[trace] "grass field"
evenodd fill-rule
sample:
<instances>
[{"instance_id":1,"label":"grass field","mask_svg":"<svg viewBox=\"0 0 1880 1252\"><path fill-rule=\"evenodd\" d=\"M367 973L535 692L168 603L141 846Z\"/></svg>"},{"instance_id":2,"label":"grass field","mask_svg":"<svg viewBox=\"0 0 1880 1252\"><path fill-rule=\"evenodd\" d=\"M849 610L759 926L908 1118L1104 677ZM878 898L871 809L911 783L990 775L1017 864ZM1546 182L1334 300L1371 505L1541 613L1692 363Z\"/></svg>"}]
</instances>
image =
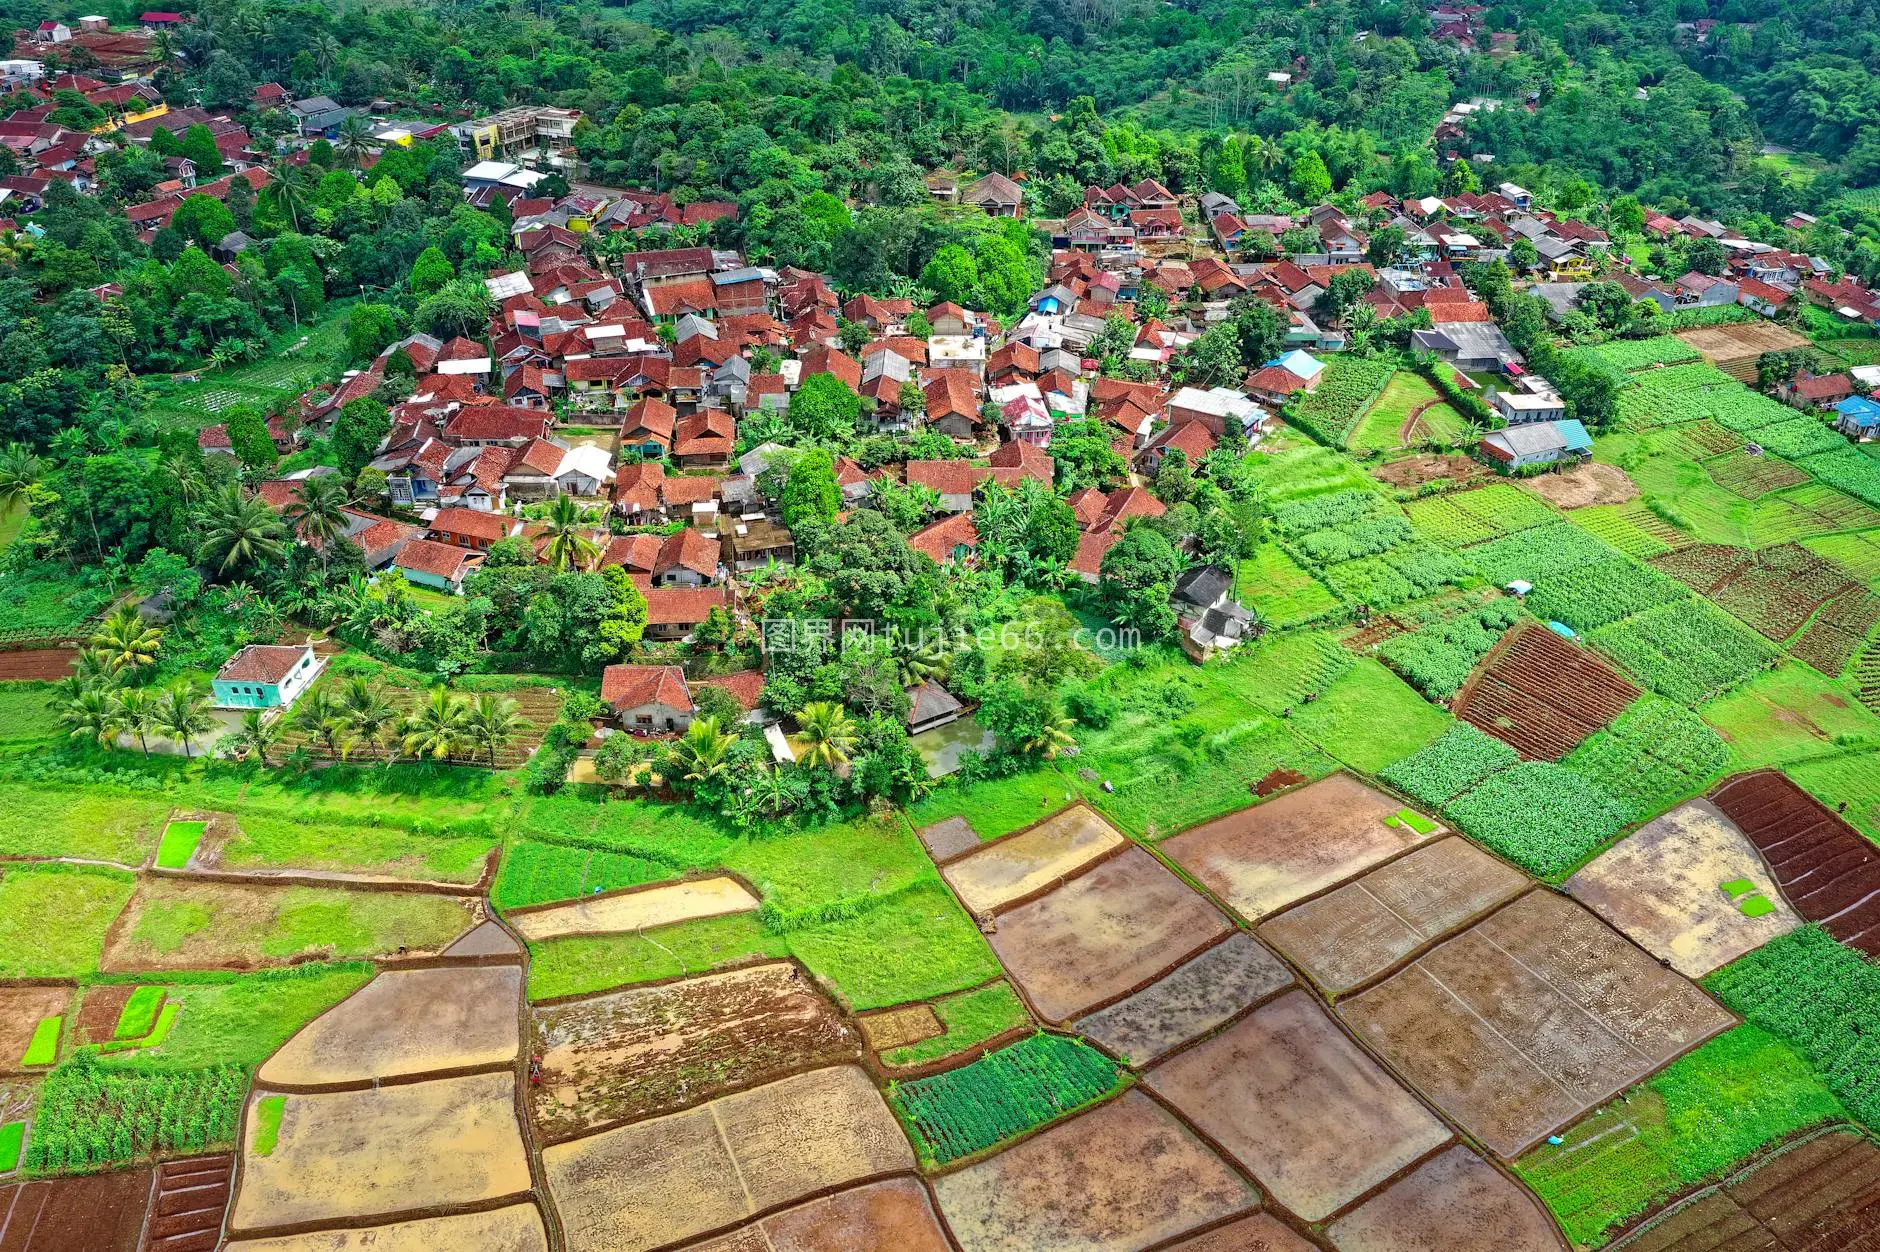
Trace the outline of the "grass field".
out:
<instances>
[{"instance_id":1,"label":"grass field","mask_svg":"<svg viewBox=\"0 0 1880 1252\"><path fill-rule=\"evenodd\" d=\"M1880 531L1819 536L1806 540L1804 546L1819 555L1841 566L1853 578L1866 584L1871 588L1880 588Z\"/></svg>"},{"instance_id":2,"label":"grass field","mask_svg":"<svg viewBox=\"0 0 1880 1252\"><path fill-rule=\"evenodd\" d=\"M908 809L908 820L916 829L954 817L965 817L982 838L991 838L1030 825L1076 798L1075 785L1048 763L1034 770L1003 779L984 781L968 786L944 785Z\"/></svg>"},{"instance_id":3,"label":"grass field","mask_svg":"<svg viewBox=\"0 0 1880 1252\"><path fill-rule=\"evenodd\" d=\"M374 970L368 963L305 964L287 969L223 975L217 980L161 985L161 990L178 1009L175 1027L158 1047L107 1054L105 1064L133 1066L141 1070L184 1070L225 1063L256 1065L267 1058L300 1028L370 980Z\"/></svg>"},{"instance_id":4,"label":"grass field","mask_svg":"<svg viewBox=\"0 0 1880 1252\"><path fill-rule=\"evenodd\" d=\"M1840 811L1843 817L1874 841L1880 844L1880 751L1863 751L1806 761L1788 766L1786 771L1795 781L1829 806Z\"/></svg>"},{"instance_id":5,"label":"grass field","mask_svg":"<svg viewBox=\"0 0 1880 1252\"><path fill-rule=\"evenodd\" d=\"M1266 452L1256 449L1245 454L1244 463L1271 505L1349 489L1375 490L1377 486L1351 459L1314 443L1281 451Z\"/></svg>"},{"instance_id":6,"label":"grass field","mask_svg":"<svg viewBox=\"0 0 1880 1252\"><path fill-rule=\"evenodd\" d=\"M1239 598L1242 604L1257 611L1270 627L1283 628L1311 621L1339 608L1340 602L1328 589L1305 570L1276 542L1262 545L1253 557L1240 562L1238 569Z\"/></svg>"},{"instance_id":7,"label":"grass field","mask_svg":"<svg viewBox=\"0 0 1880 1252\"><path fill-rule=\"evenodd\" d=\"M1391 451L1405 445L1399 435L1412 414L1425 405L1440 401L1441 397L1430 383L1415 371L1404 369L1393 375L1381 394L1361 419L1349 440L1349 450L1357 456L1368 452Z\"/></svg>"},{"instance_id":8,"label":"grass field","mask_svg":"<svg viewBox=\"0 0 1880 1252\"><path fill-rule=\"evenodd\" d=\"M48 705L54 689L51 683L33 682L0 682L0 750L19 749L63 738L64 730L59 723L56 714Z\"/></svg>"},{"instance_id":9,"label":"grass field","mask_svg":"<svg viewBox=\"0 0 1880 1252\"><path fill-rule=\"evenodd\" d=\"M1009 983L1002 981L937 1001L932 1007L944 1028L943 1035L883 1053L881 1058L888 1064L898 1066L916 1065L950 1056L1030 1021L1030 1015Z\"/></svg>"},{"instance_id":10,"label":"grass field","mask_svg":"<svg viewBox=\"0 0 1880 1252\"><path fill-rule=\"evenodd\" d=\"M1454 719L1444 710L1426 701L1395 674L1373 659L1361 658L1312 702L1295 707L1290 723L1294 731L1340 761L1371 774L1395 760L1428 746L1441 736Z\"/></svg>"},{"instance_id":11,"label":"grass field","mask_svg":"<svg viewBox=\"0 0 1880 1252\"><path fill-rule=\"evenodd\" d=\"M5 850L14 855L53 857L69 856L110 861L132 866L141 864L155 845L172 804L163 797L65 785L45 786L0 782L0 810L10 817Z\"/></svg>"},{"instance_id":12,"label":"grass field","mask_svg":"<svg viewBox=\"0 0 1880 1252\"><path fill-rule=\"evenodd\" d=\"M12 865L0 878L0 978L74 977L96 971L108 928L129 900L136 882L130 874L98 868L55 865L38 866Z\"/></svg>"},{"instance_id":13,"label":"grass field","mask_svg":"<svg viewBox=\"0 0 1880 1252\"><path fill-rule=\"evenodd\" d=\"M1739 770L1792 763L1842 753L1850 747L1866 744L1880 745L1880 718L1859 704L1846 688L1792 661L1757 676L1736 689L1699 707L1699 714L1723 736L1731 751L1730 769Z\"/></svg>"},{"instance_id":14,"label":"grass field","mask_svg":"<svg viewBox=\"0 0 1880 1252\"><path fill-rule=\"evenodd\" d=\"M240 833L223 848L221 865L226 869L283 868L336 871L467 884L478 881L485 859L498 842L494 836L453 836L420 834L390 826L296 820L286 815L238 814Z\"/></svg>"},{"instance_id":15,"label":"grass field","mask_svg":"<svg viewBox=\"0 0 1880 1252\"><path fill-rule=\"evenodd\" d=\"M196 426L214 424L222 410L247 403L265 409L336 379L343 370L346 345L345 324L352 300L336 300L325 306L318 320L280 333L260 360L213 372L206 363L197 370L197 382L150 382L149 412L160 419Z\"/></svg>"}]
</instances>

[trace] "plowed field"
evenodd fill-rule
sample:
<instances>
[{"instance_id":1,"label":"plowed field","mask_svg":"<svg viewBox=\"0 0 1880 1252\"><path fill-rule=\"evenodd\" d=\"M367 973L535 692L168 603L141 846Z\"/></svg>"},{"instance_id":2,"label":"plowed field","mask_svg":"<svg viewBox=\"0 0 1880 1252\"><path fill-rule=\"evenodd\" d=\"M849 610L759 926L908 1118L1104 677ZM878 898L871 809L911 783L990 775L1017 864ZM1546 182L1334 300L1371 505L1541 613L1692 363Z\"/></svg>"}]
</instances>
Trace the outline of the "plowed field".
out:
<instances>
[{"instance_id":1,"label":"plowed field","mask_svg":"<svg viewBox=\"0 0 1880 1252\"><path fill-rule=\"evenodd\" d=\"M1514 632L1488 656L1484 666L1458 697L1455 711L1462 719L1514 746L1525 758L1556 761L1597 730L1611 722L1640 694L1639 689L1588 651L1571 644L1544 627L1532 626Z\"/></svg>"},{"instance_id":2,"label":"plowed field","mask_svg":"<svg viewBox=\"0 0 1880 1252\"><path fill-rule=\"evenodd\" d=\"M1835 938L1870 955L1880 956L1880 852L1851 826L1781 773L1766 771L1730 778L1712 794L1713 802L1741 828L1769 864L1779 886L1803 917L1821 924Z\"/></svg>"}]
</instances>

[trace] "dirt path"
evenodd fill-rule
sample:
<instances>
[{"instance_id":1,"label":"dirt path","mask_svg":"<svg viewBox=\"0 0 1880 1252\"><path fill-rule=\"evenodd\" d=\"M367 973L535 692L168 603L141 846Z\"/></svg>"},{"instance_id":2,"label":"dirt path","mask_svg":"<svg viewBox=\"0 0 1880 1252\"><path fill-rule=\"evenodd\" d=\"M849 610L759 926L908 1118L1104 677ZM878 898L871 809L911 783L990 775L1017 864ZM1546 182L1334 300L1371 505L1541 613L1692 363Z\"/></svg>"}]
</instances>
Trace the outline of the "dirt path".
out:
<instances>
[{"instance_id":1,"label":"dirt path","mask_svg":"<svg viewBox=\"0 0 1880 1252\"><path fill-rule=\"evenodd\" d=\"M1424 402L1413 409L1399 430L1399 443L1402 448L1411 446L1414 432L1426 410L1435 405L1445 403L1440 397Z\"/></svg>"}]
</instances>

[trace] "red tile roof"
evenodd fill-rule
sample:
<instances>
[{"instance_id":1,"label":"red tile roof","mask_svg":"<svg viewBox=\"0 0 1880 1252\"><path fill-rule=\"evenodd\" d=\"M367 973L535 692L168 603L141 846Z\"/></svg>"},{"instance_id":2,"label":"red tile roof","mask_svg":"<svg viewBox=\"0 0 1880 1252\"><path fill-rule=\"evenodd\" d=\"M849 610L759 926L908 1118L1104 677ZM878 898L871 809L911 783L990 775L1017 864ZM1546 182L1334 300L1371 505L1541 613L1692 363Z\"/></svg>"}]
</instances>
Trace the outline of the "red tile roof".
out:
<instances>
[{"instance_id":1,"label":"red tile roof","mask_svg":"<svg viewBox=\"0 0 1880 1252\"><path fill-rule=\"evenodd\" d=\"M956 548L963 546L969 549L976 549L979 537L971 512L963 512L947 516L917 531L908 538L909 548L924 553L937 562L944 564L950 561Z\"/></svg>"},{"instance_id":2,"label":"red tile roof","mask_svg":"<svg viewBox=\"0 0 1880 1252\"><path fill-rule=\"evenodd\" d=\"M673 569L684 569L710 579L717 573L720 551L719 545L697 530L689 527L666 538L662 544L654 569L655 574L662 574Z\"/></svg>"},{"instance_id":3,"label":"red tile roof","mask_svg":"<svg viewBox=\"0 0 1880 1252\"><path fill-rule=\"evenodd\" d=\"M677 666L627 665L609 665L603 672L601 699L619 712L656 703L683 712L691 712L694 706L681 669Z\"/></svg>"},{"instance_id":4,"label":"red tile roof","mask_svg":"<svg viewBox=\"0 0 1880 1252\"><path fill-rule=\"evenodd\" d=\"M926 486L942 495L970 494L980 482L988 476L985 468L960 460L931 461L909 460L905 468L906 484Z\"/></svg>"},{"instance_id":5,"label":"red tile roof","mask_svg":"<svg viewBox=\"0 0 1880 1252\"><path fill-rule=\"evenodd\" d=\"M728 596L723 588L643 588L648 605L648 624L659 626L695 625L704 621L712 608L728 607Z\"/></svg>"},{"instance_id":6,"label":"red tile roof","mask_svg":"<svg viewBox=\"0 0 1880 1252\"><path fill-rule=\"evenodd\" d=\"M503 516L478 510L454 507L439 509L429 528L434 532L480 539L492 542L509 534L509 521Z\"/></svg>"},{"instance_id":7,"label":"red tile roof","mask_svg":"<svg viewBox=\"0 0 1880 1252\"><path fill-rule=\"evenodd\" d=\"M393 565L401 569L428 574L438 577L453 580L460 576L472 555L468 549L427 539L412 539L405 543L393 561Z\"/></svg>"},{"instance_id":8,"label":"red tile roof","mask_svg":"<svg viewBox=\"0 0 1880 1252\"><path fill-rule=\"evenodd\" d=\"M301 662L307 651L306 646L292 646L249 644L233 655L218 671L216 677L225 681L242 682L278 683L284 681Z\"/></svg>"},{"instance_id":9,"label":"red tile roof","mask_svg":"<svg viewBox=\"0 0 1880 1252\"><path fill-rule=\"evenodd\" d=\"M755 709L760 702L765 682L763 670L746 670L734 674L702 679L697 685L704 687L715 687L728 693L747 711Z\"/></svg>"}]
</instances>

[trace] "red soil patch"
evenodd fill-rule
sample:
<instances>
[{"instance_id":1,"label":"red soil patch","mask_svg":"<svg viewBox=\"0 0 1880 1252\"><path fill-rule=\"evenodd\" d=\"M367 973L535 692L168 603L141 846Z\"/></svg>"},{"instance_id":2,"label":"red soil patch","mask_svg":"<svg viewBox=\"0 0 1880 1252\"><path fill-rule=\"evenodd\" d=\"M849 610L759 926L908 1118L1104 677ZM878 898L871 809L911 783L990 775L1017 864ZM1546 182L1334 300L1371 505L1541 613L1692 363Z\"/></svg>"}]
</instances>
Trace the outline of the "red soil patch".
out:
<instances>
[{"instance_id":1,"label":"red soil patch","mask_svg":"<svg viewBox=\"0 0 1880 1252\"><path fill-rule=\"evenodd\" d=\"M1490 653L1484 664L1457 698L1455 712L1464 720L1512 745L1527 759L1557 761L1595 731L1612 722L1640 693L1639 689L1585 649L1573 645L1544 627L1530 625L1516 630Z\"/></svg>"},{"instance_id":2,"label":"red soil patch","mask_svg":"<svg viewBox=\"0 0 1880 1252\"><path fill-rule=\"evenodd\" d=\"M1821 924L1834 938L1871 956L1880 956L1880 851L1847 823L1787 777L1773 770L1733 777L1712 793L1713 802L1743 831L1765 859L1785 895L1804 918Z\"/></svg>"},{"instance_id":3,"label":"red soil patch","mask_svg":"<svg viewBox=\"0 0 1880 1252\"><path fill-rule=\"evenodd\" d=\"M45 648L0 651L0 681L55 681L66 676L78 653L76 648Z\"/></svg>"},{"instance_id":4,"label":"red soil patch","mask_svg":"<svg viewBox=\"0 0 1880 1252\"><path fill-rule=\"evenodd\" d=\"M77 1020L81 1043L101 1043L114 1038L116 1026L123 1009L136 989L134 984L91 985L85 989Z\"/></svg>"},{"instance_id":5,"label":"red soil patch","mask_svg":"<svg viewBox=\"0 0 1880 1252\"><path fill-rule=\"evenodd\" d=\"M1288 768L1280 767L1270 772L1255 783L1253 789L1255 794L1261 797L1267 797L1287 788L1307 782L1308 776Z\"/></svg>"},{"instance_id":6,"label":"red soil patch","mask_svg":"<svg viewBox=\"0 0 1880 1252\"><path fill-rule=\"evenodd\" d=\"M143 1252L209 1252L216 1247L230 1193L233 1155L224 1154L163 1163L157 1167L157 1182L151 1215L144 1234Z\"/></svg>"},{"instance_id":7,"label":"red soil patch","mask_svg":"<svg viewBox=\"0 0 1880 1252\"><path fill-rule=\"evenodd\" d=\"M17 1072L39 1022L44 1018L64 1014L72 991L69 987L19 987L0 987L0 1072ZM72 1026L68 1019L63 1028L68 1032ZM0 1250L8 1246L0 1243Z\"/></svg>"},{"instance_id":8,"label":"red soil patch","mask_svg":"<svg viewBox=\"0 0 1880 1252\"><path fill-rule=\"evenodd\" d=\"M0 1248L16 1252L136 1252L151 1187L151 1170L144 1168L111 1172L85 1177L16 1183L0 1188Z\"/></svg>"}]
</instances>

